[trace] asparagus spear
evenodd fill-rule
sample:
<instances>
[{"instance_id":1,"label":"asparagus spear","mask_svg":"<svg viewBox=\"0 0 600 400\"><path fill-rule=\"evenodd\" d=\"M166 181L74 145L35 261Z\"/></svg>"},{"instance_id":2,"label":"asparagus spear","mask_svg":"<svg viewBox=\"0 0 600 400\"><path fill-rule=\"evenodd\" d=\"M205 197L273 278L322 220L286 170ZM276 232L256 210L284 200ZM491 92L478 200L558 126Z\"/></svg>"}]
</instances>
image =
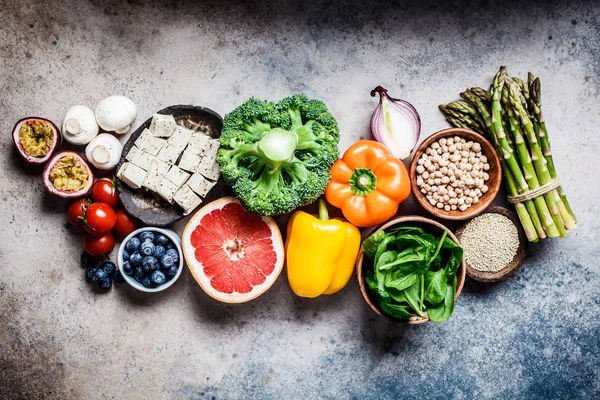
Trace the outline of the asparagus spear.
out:
<instances>
[{"instance_id":1,"label":"asparagus spear","mask_svg":"<svg viewBox=\"0 0 600 400\"><path fill-rule=\"evenodd\" d=\"M516 187L519 194L529 191L528 185L514 156L504 131L501 116L501 95L502 89L505 83L506 71L506 67L501 67L494 79L492 86L492 104L491 106L493 131L498 141L499 146L502 151L499 156L504 158L509 169L515 180ZM543 227L548 236L558 236L557 228L551 214L546 207L541 206L541 201L534 201Z\"/></svg>"},{"instance_id":2,"label":"asparagus spear","mask_svg":"<svg viewBox=\"0 0 600 400\"><path fill-rule=\"evenodd\" d=\"M528 80L530 88L530 94L529 109L538 130L538 134L543 153L548 163L548 169L552 178L556 178L557 176L553 160L549 139L545 122L541 108L541 86L539 78L534 78L533 74L529 73L528 76ZM556 189L568 213L575 223L578 222L571 208L562 186Z\"/></svg>"},{"instance_id":3,"label":"asparagus spear","mask_svg":"<svg viewBox=\"0 0 600 400\"><path fill-rule=\"evenodd\" d=\"M444 105L440 105L439 108L447 115L451 115L456 118L460 119L468 125L477 129L473 129L482 134L485 130L483 124L480 117L475 108L468 103L461 101L456 101Z\"/></svg>"},{"instance_id":4,"label":"asparagus spear","mask_svg":"<svg viewBox=\"0 0 600 400\"><path fill-rule=\"evenodd\" d=\"M517 187L515 180L511 173L505 158L502 156L504 152L497 138L492 121L488 106L484 102L487 98L491 99L491 95L480 88L472 88L460 94L462 97L474 103L483 121L490 138L495 147L499 157L507 188L511 196L516 196L520 193ZM529 241L535 242L546 237L545 233L533 201L529 200L521 204L516 204L515 207L520 220ZM513 152L511 147L510 152Z\"/></svg>"},{"instance_id":5,"label":"asparagus spear","mask_svg":"<svg viewBox=\"0 0 600 400\"><path fill-rule=\"evenodd\" d=\"M521 127L528 141L529 147L531 151L534 169L541 185L547 184L551 179L547 166L547 161L543 155L535 134L533 125L521 101L520 91L518 85L514 82L508 82L509 86L509 101L515 115L519 118ZM565 237L566 233L565 226L554 193L548 191L544 196L555 226L561 237ZM552 237L551 232L547 231L548 236Z\"/></svg>"}]
</instances>

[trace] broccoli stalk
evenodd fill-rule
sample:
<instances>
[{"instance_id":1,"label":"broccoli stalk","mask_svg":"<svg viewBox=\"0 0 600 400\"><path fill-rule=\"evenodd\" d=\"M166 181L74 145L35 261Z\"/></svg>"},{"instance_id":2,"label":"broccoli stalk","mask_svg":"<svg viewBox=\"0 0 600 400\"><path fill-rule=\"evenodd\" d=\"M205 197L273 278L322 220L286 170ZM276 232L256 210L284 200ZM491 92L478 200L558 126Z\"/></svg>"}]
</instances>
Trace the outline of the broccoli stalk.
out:
<instances>
[{"instance_id":1,"label":"broccoli stalk","mask_svg":"<svg viewBox=\"0 0 600 400\"><path fill-rule=\"evenodd\" d=\"M339 140L339 133L335 119L328 113L326 107L322 102L308 99L302 95L295 95L282 100L277 104L251 99L237 108L225 117L219 152L217 159L223 176L248 211L261 215L275 215L287 213L298 207L315 201L323 192L330 178L329 169L339 155L337 144Z\"/></svg>"}]
</instances>

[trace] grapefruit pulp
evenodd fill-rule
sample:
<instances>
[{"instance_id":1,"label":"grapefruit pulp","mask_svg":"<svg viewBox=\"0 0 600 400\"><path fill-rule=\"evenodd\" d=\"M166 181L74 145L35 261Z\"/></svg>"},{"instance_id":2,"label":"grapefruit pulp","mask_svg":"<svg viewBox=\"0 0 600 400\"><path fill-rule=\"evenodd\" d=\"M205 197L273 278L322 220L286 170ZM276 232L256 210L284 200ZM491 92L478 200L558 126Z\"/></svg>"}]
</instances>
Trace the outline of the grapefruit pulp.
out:
<instances>
[{"instance_id":1,"label":"grapefruit pulp","mask_svg":"<svg viewBox=\"0 0 600 400\"><path fill-rule=\"evenodd\" d=\"M251 300L264 293L275 281L283 268L284 260L284 245L278 226L272 218L252 214L246 211L235 197L224 197L206 205L193 216L184 230L182 244L185 260L194 278L206 293L217 300L228 303L241 303Z\"/></svg>"}]
</instances>

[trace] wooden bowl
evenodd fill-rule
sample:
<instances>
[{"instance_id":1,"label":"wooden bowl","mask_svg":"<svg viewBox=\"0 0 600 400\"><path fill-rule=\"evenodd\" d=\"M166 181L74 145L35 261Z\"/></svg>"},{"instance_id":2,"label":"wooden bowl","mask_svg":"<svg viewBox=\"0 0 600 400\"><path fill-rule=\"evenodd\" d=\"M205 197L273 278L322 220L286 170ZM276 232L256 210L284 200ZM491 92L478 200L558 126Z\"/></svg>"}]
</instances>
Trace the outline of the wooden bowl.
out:
<instances>
[{"instance_id":1,"label":"wooden bowl","mask_svg":"<svg viewBox=\"0 0 600 400\"><path fill-rule=\"evenodd\" d=\"M426 139L416 150L410 163L409 172L411 183L412 193L424 209L434 216L442 219L453 220L464 220L473 218L483 212L492 202L498 193L501 184L502 176L499 158L494 148L484 137L477 133L472 131L460 128L449 128L437 132ZM487 157L490 168L487 172L490 178L485 183L488 187L488 192L484 194L480 198L478 203L471 206L465 211L456 210L454 211L446 211L431 205L425 196L418 187L416 181L417 172L416 171L417 163L422 154L433 142L445 137L453 137L459 136L467 140L477 141L481 146L483 154Z\"/></svg>"},{"instance_id":2,"label":"wooden bowl","mask_svg":"<svg viewBox=\"0 0 600 400\"><path fill-rule=\"evenodd\" d=\"M465 256L464 258L464 262L466 266L466 272L469 277L475 280L483 282L496 282L502 280L511 275L518 270L520 266L525 259L528 247L528 241L519 219L515 213L505 207L492 206L485 210L485 213L495 213L503 215L509 218L517 228L519 237L519 245L516 253L511 262L507 264L504 268L496 272L479 271L469 266ZM457 229L456 234L459 241L468 222L466 222Z\"/></svg>"},{"instance_id":3,"label":"wooden bowl","mask_svg":"<svg viewBox=\"0 0 600 400\"><path fill-rule=\"evenodd\" d=\"M365 300L372 310L381 316L395 321L404 322L415 325L423 324L429 321L428 316L420 317L416 316L408 320L402 320L391 317L381 311L380 309L371 299L365 283L365 269L363 268L364 252L361 246L356 263L356 274L361 292ZM375 234L380 231L399 224L411 224L421 226L426 230L436 234L442 234L445 229L448 233L448 237L456 243L460 244L456 236L447 228L441 224L433 220L418 216L403 216L392 219L371 233ZM464 284L466 273L466 266L464 256L462 262L457 272L457 285L455 299L458 299Z\"/></svg>"}]
</instances>

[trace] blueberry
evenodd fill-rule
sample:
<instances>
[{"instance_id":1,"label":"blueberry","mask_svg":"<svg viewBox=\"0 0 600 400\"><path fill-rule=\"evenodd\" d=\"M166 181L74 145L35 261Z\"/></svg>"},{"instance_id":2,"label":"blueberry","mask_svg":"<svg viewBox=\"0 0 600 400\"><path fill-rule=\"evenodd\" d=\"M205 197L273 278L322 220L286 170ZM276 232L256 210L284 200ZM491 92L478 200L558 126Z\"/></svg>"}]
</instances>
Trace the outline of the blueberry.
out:
<instances>
[{"instance_id":1,"label":"blueberry","mask_svg":"<svg viewBox=\"0 0 600 400\"><path fill-rule=\"evenodd\" d=\"M164 273L160 271L154 271L151 276L152 282L156 285L161 285L165 283L166 282L166 278Z\"/></svg>"},{"instance_id":2,"label":"blueberry","mask_svg":"<svg viewBox=\"0 0 600 400\"><path fill-rule=\"evenodd\" d=\"M150 288L154 287L154 284L151 277L149 276L147 276L142 279L142 283L144 287Z\"/></svg>"},{"instance_id":3,"label":"blueberry","mask_svg":"<svg viewBox=\"0 0 600 400\"><path fill-rule=\"evenodd\" d=\"M84 252L81 256L80 260L80 264L82 268L93 267L94 265L95 258L86 252Z\"/></svg>"},{"instance_id":4,"label":"blueberry","mask_svg":"<svg viewBox=\"0 0 600 400\"><path fill-rule=\"evenodd\" d=\"M176 264L179 260L179 254L177 249L168 249L165 254L170 255L173 259Z\"/></svg>"},{"instance_id":5,"label":"blueberry","mask_svg":"<svg viewBox=\"0 0 600 400\"><path fill-rule=\"evenodd\" d=\"M104 280L108 278L108 276L104 270L100 268L99 268L95 270L92 276L92 280L96 283L99 284L99 282Z\"/></svg>"},{"instance_id":6,"label":"blueberry","mask_svg":"<svg viewBox=\"0 0 600 400\"><path fill-rule=\"evenodd\" d=\"M160 245L156 245L153 254L153 256L157 258L157 259L161 257L166 253L166 249L162 246Z\"/></svg>"},{"instance_id":7,"label":"blueberry","mask_svg":"<svg viewBox=\"0 0 600 400\"><path fill-rule=\"evenodd\" d=\"M158 260L153 256L146 256L148 257L144 257L142 264L143 270L147 273L157 269L158 267Z\"/></svg>"},{"instance_id":8,"label":"blueberry","mask_svg":"<svg viewBox=\"0 0 600 400\"><path fill-rule=\"evenodd\" d=\"M137 277L142 278L144 275L143 267L139 266L135 268L135 273L134 271L135 277Z\"/></svg>"},{"instance_id":9,"label":"blueberry","mask_svg":"<svg viewBox=\"0 0 600 400\"><path fill-rule=\"evenodd\" d=\"M115 273L116 269L116 264L110 261L105 261L101 266L101 268L105 271L108 276L111 276Z\"/></svg>"},{"instance_id":10,"label":"blueberry","mask_svg":"<svg viewBox=\"0 0 600 400\"><path fill-rule=\"evenodd\" d=\"M130 255L129 251L125 248L123 250L122 256L124 261L128 261L130 257Z\"/></svg>"},{"instance_id":11,"label":"blueberry","mask_svg":"<svg viewBox=\"0 0 600 400\"><path fill-rule=\"evenodd\" d=\"M161 257L160 261L163 267L168 268L172 267L175 263L174 259L168 254L166 254Z\"/></svg>"},{"instance_id":12,"label":"blueberry","mask_svg":"<svg viewBox=\"0 0 600 400\"><path fill-rule=\"evenodd\" d=\"M86 275L86 276L88 279L92 279L93 276L95 271L96 271L96 268L92 267L87 267L85 271Z\"/></svg>"},{"instance_id":13,"label":"blueberry","mask_svg":"<svg viewBox=\"0 0 600 400\"><path fill-rule=\"evenodd\" d=\"M159 234L156 234L154 239L154 243L159 246L166 246L169 242L169 241L168 237L162 234L158 233Z\"/></svg>"},{"instance_id":14,"label":"blueberry","mask_svg":"<svg viewBox=\"0 0 600 400\"><path fill-rule=\"evenodd\" d=\"M130 262L132 266L137 266L141 264L143 260L143 256L138 252L137 251L132 254L131 255L129 261Z\"/></svg>"},{"instance_id":15,"label":"blueberry","mask_svg":"<svg viewBox=\"0 0 600 400\"><path fill-rule=\"evenodd\" d=\"M139 249L141 241L136 237L132 237L126 244L126 249L131 253L132 253Z\"/></svg>"},{"instance_id":16,"label":"blueberry","mask_svg":"<svg viewBox=\"0 0 600 400\"><path fill-rule=\"evenodd\" d=\"M178 271L178 267L174 265L173 265L164 272L166 276L168 279L169 280L174 277L175 277Z\"/></svg>"},{"instance_id":17,"label":"blueberry","mask_svg":"<svg viewBox=\"0 0 600 400\"><path fill-rule=\"evenodd\" d=\"M113 276L113 279L114 283L119 284L126 282L123 276L120 271L116 271Z\"/></svg>"},{"instance_id":18,"label":"blueberry","mask_svg":"<svg viewBox=\"0 0 600 400\"><path fill-rule=\"evenodd\" d=\"M132 275L133 273L133 268L130 263L129 261L125 261L123 265L123 272L128 275Z\"/></svg>"},{"instance_id":19,"label":"blueberry","mask_svg":"<svg viewBox=\"0 0 600 400\"><path fill-rule=\"evenodd\" d=\"M142 284L142 278L137 276L138 275L134 275L134 278L138 283Z\"/></svg>"},{"instance_id":20,"label":"blueberry","mask_svg":"<svg viewBox=\"0 0 600 400\"><path fill-rule=\"evenodd\" d=\"M107 278L96 282L99 287L106 290L111 288L112 284L112 282L110 278L108 276Z\"/></svg>"},{"instance_id":21,"label":"blueberry","mask_svg":"<svg viewBox=\"0 0 600 400\"><path fill-rule=\"evenodd\" d=\"M150 241L145 241L144 243L143 241L140 247L140 252L145 256L149 256L153 254L155 249L155 245Z\"/></svg>"},{"instance_id":22,"label":"blueberry","mask_svg":"<svg viewBox=\"0 0 600 400\"><path fill-rule=\"evenodd\" d=\"M139 236L139 240L140 238L141 242L144 242L148 240L150 241L154 241L155 239L155 235L153 232L149 231L143 231Z\"/></svg>"}]
</instances>

